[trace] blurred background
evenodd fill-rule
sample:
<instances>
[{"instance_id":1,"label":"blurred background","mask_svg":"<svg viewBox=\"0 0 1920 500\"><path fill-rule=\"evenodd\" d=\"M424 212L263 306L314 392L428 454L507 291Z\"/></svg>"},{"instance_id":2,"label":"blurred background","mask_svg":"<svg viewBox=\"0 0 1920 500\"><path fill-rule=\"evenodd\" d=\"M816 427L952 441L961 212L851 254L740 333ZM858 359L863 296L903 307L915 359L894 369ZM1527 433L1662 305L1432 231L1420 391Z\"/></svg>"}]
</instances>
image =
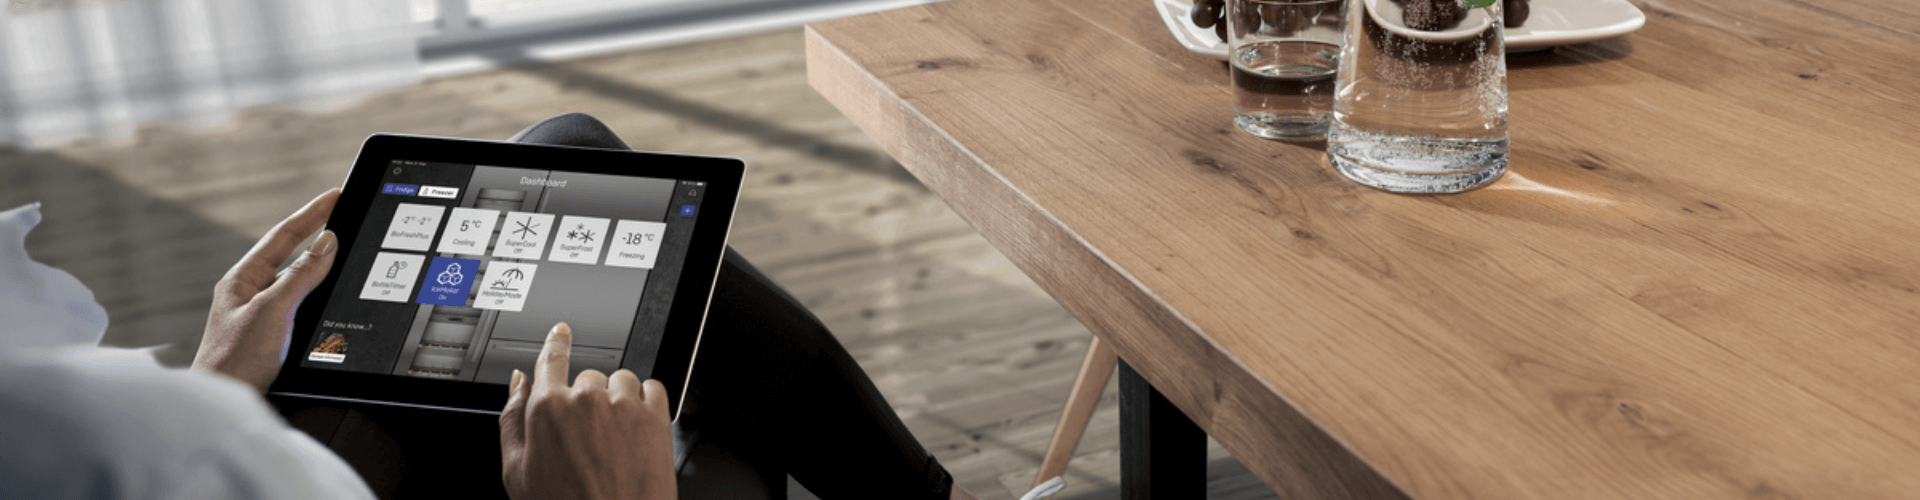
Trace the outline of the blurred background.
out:
<instances>
[{"instance_id":1,"label":"blurred background","mask_svg":"<svg viewBox=\"0 0 1920 500\"><path fill-rule=\"evenodd\" d=\"M602 119L635 149L743 158L750 165L731 243L832 326L913 431L967 489L984 499L1013 499L1029 487L1091 334L806 84L801 27L805 22L923 3L907 0L10 0L0 19L0 209L41 201L46 218L27 240L33 257L77 275L111 314L106 344L133 347L156 346L161 362L182 367L190 361L205 321L213 284L262 233L313 196L342 182L364 137L382 132L500 140L545 117L578 110ZM1067 475L1065 498L1118 498L1117 384L1111 382ZM1210 498L1272 498L1272 494L1219 447L1210 443ZM792 498L813 498L794 484Z\"/></svg>"}]
</instances>

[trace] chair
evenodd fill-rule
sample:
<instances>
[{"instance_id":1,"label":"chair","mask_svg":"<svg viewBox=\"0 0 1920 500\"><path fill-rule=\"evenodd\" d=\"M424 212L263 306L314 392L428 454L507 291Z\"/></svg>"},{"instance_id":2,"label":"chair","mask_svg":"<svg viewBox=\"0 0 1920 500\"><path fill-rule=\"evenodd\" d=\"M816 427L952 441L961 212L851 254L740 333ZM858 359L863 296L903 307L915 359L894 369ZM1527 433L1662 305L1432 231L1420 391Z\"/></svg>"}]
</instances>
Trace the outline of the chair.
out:
<instances>
[{"instance_id":1,"label":"chair","mask_svg":"<svg viewBox=\"0 0 1920 500\"><path fill-rule=\"evenodd\" d=\"M1106 383L1117 363L1118 358L1109 345L1096 336L1092 341L1073 385L1061 417L1045 454L1034 484L1037 487L1048 480L1063 474L1099 400Z\"/></svg>"}]
</instances>

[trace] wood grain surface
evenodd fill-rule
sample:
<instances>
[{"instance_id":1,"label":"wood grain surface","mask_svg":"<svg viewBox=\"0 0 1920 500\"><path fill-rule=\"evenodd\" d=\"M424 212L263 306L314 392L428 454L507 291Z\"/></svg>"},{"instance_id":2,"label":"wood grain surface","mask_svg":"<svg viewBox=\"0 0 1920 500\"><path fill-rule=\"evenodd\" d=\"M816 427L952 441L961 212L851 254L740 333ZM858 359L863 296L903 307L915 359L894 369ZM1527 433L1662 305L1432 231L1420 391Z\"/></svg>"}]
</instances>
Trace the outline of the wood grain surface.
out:
<instances>
[{"instance_id":1,"label":"wood grain surface","mask_svg":"<svg viewBox=\"0 0 1920 500\"><path fill-rule=\"evenodd\" d=\"M1223 66L1179 48L1144 1L955 0L811 25L808 58L811 84L1285 498L1523 499L1528 498L1920 498L1920 222L1920 171L1911 123L1920 122L1920 2L1636 1L1649 23L1631 35L1511 60L1512 171L1489 188L1452 196L1399 196L1361 187L1331 171L1318 147L1262 141L1233 129Z\"/></svg>"}]
</instances>

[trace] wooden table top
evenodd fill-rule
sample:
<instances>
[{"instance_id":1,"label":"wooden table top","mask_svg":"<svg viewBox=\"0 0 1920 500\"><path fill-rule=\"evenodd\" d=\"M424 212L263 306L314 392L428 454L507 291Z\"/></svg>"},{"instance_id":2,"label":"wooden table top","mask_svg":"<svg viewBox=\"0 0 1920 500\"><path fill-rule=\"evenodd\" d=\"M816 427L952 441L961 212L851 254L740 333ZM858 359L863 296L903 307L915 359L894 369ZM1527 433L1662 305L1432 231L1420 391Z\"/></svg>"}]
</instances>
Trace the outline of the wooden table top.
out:
<instances>
[{"instance_id":1,"label":"wooden table top","mask_svg":"<svg viewBox=\"0 0 1920 500\"><path fill-rule=\"evenodd\" d=\"M1448 196L1400 196L1352 184L1328 167L1321 148L1260 140L1233 128L1224 66L1180 48L1144 0L956 0L812 24L807 36L811 83L1284 498L1551 499L1920 498L1920 98L1920 1L1634 0L1649 22L1632 35L1510 60L1511 172L1489 188Z\"/></svg>"}]
</instances>

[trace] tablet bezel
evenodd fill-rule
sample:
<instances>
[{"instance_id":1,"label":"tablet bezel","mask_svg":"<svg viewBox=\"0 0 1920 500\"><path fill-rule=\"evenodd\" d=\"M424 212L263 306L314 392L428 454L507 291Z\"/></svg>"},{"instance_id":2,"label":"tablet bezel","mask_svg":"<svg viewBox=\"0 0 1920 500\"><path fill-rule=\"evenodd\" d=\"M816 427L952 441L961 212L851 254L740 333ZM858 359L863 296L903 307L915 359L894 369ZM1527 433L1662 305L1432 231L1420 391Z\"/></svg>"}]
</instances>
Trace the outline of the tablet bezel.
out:
<instances>
[{"instance_id":1,"label":"tablet bezel","mask_svg":"<svg viewBox=\"0 0 1920 500\"><path fill-rule=\"evenodd\" d=\"M339 238L339 258L354 247L385 170L395 160L522 168L706 182L706 185L652 374L637 374L660 380L667 389L671 414L677 418L728 239L745 167L739 159L731 158L386 134L371 135L363 144L326 226ZM270 393L285 395L498 414L509 394L504 384L447 380L303 367L298 360L312 342L321 316L341 276L340 259L328 275L303 301L295 316L290 346Z\"/></svg>"}]
</instances>

